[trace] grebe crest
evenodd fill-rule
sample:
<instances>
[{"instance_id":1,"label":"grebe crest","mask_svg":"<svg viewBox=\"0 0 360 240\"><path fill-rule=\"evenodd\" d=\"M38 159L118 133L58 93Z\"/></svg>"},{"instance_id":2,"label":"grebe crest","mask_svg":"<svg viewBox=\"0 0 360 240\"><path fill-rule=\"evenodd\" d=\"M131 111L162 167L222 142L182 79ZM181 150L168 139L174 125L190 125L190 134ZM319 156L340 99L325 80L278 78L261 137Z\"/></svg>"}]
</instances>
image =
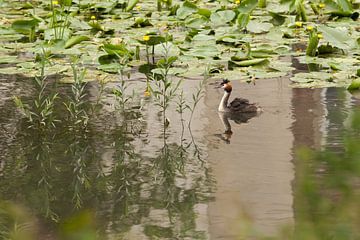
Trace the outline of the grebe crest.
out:
<instances>
[{"instance_id":1,"label":"grebe crest","mask_svg":"<svg viewBox=\"0 0 360 240\"><path fill-rule=\"evenodd\" d=\"M228 105L228 101L232 91L232 86L229 80L227 79L223 79L223 80L220 87L224 89L224 94L220 102L218 109L219 112L238 113L251 113L262 112L262 110L257 104L251 103L249 103L249 100L242 98L236 98L229 104Z\"/></svg>"}]
</instances>

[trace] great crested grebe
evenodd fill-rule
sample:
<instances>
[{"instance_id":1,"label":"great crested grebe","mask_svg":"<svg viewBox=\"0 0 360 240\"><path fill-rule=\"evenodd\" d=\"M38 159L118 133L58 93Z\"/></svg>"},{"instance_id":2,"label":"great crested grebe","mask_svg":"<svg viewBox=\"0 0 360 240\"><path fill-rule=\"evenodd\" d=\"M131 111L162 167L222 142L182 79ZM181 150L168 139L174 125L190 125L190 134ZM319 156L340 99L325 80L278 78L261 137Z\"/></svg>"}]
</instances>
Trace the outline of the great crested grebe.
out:
<instances>
[{"instance_id":1,"label":"great crested grebe","mask_svg":"<svg viewBox=\"0 0 360 240\"><path fill-rule=\"evenodd\" d=\"M251 103L249 103L249 100L242 98L235 98L229 105L228 102L229 98L231 94L232 88L230 81L226 79L223 79L223 80L220 87L224 89L224 94L220 102L218 109L219 112L234 113L234 114L241 113L253 113L262 112L262 110L257 104Z\"/></svg>"}]
</instances>

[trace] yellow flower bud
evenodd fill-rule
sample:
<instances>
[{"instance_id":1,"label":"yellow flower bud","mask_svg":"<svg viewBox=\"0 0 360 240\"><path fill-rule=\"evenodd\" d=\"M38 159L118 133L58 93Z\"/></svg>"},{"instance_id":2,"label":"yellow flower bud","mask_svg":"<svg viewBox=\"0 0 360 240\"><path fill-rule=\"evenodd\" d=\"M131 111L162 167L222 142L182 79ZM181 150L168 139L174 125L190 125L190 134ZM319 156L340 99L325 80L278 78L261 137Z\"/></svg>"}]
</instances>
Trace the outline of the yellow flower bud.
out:
<instances>
[{"instance_id":1,"label":"yellow flower bud","mask_svg":"<svg viewBox=\"0 0 360 240\"><path fill-rule=\"evenodd\" d=\"M96 20L96 16L93 15L89 18L92 20Z\"/></svg>"},{"instance_id":2,"label":"yellow flower bud","mask_svg":"<svg viewBox=\"0 0 360 240\"><path fill-rule=\"evenodd\" d=\"M308 25L306 29L309 31L311 31L315 28L314 27L310 25L309 27Z\"/></svg>"},{"instance_id":3,"label":"yellow flower bud","mask_svg":"<svg viewBox=\"0 0 360 240\"><path fill-rule=\"evenodd\" d=\"M56 0L53 0L52 3L54 5L58 5L60 3Z\"/></svg>"},{"instance_id":4,"label":"yellow flower bud","mask_svg":"<svg viewBox=\"0 0 360 240\"><path fill-rule=\"evenodd\" d=\"M296 23L295 21L295 26L298 27L302 27L302 23L303 24L301 21L297 21Z\"/></svg>"},{"instance_id":5,"label":"yellow flower bud","mask_svg":"<svg viewBox=\"0 0 360 240\"><path fill-rule=\"evenodd\" d=\"M146 35L143 36L143 41L149 41L150 40L150 36Z\"/></svg>"},{"instance_id":6,"label":"yellow flower bud","mask_svg":"<svg viewBox=\"0 0 360 240\"><path fill-rule=\"evenodd\" d=\"M323 3L319 3L318 7L319 5L319 8L325 8L326 5Z\"/></svg>"},{"instance_id":7,"label":"yellow flower bud","mask_svg":"<svg viewBox=\"0 0 360 240\"><path fill-rule=\"evenodd\" d=\"M320 39L323 39L323 35L320 33L318 35L317 33L317 37Z\"/></svg>"},{"instance_id":8,"label":"yellow flower bud","mask_svg":"<svg viewBox=\"0 0 360 240\"><path fill-rule=\"evenodd\" d=\"M237 4L240 4L241 2L241 0L235 0L236 5Z\"/></svg>"},{"instance_id":9,"label":"yellow flower bud","mask_svg":"<svg viewBox=\"0 0 360 240\"><path fill-rule=\"evenodd\" d=\"M144 92L144 96L147 97L151 96L151 94L149 90L147 88Z\"/></svg>"}]
</instances>

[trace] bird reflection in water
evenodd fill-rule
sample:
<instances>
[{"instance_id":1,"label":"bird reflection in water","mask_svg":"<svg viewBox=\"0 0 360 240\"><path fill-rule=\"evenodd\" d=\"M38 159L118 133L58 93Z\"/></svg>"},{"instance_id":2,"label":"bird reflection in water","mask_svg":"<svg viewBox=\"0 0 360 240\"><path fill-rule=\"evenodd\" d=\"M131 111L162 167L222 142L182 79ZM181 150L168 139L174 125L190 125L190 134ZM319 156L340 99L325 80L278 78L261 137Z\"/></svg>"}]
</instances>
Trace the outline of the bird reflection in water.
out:
<instances>
[{"instance_id":1,"label":"bird reflection in water","mask_svg":"<svg viewBox=\"0 0 360 240\"><path fill-rule=\"evenodd\" d=\"M218 115L223 125L225 130L224 133L220 134L216 134L219 138L225 142L225 143L230 144L230 140L233 133L231 127L230 120L234 121L237 124L247 123L250 119L259 115L260 114L259 112L239 113L235 114L227 112L218 112Z\"/></svg>"}]
</instances>

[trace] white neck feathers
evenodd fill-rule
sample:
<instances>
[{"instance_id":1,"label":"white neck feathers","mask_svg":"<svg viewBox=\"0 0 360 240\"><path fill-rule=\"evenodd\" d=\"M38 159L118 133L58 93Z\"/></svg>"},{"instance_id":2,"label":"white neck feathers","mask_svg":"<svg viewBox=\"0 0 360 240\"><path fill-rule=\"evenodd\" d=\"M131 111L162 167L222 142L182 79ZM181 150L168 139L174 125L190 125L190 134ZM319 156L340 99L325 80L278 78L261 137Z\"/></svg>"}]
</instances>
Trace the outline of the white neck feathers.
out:
<instances>
[{"instance_id":1,"label":"white neck feathers","mask_svg":"<svg viewBox=\"0 0 360 240\"><path fill-rule=\"evenodd\" d=\"M230 96L230 92L224 91L224 94L220 102L218 109L218 111L222 112L226 112L228 109L228 101Z\"/></svg>"}]
</instances>

